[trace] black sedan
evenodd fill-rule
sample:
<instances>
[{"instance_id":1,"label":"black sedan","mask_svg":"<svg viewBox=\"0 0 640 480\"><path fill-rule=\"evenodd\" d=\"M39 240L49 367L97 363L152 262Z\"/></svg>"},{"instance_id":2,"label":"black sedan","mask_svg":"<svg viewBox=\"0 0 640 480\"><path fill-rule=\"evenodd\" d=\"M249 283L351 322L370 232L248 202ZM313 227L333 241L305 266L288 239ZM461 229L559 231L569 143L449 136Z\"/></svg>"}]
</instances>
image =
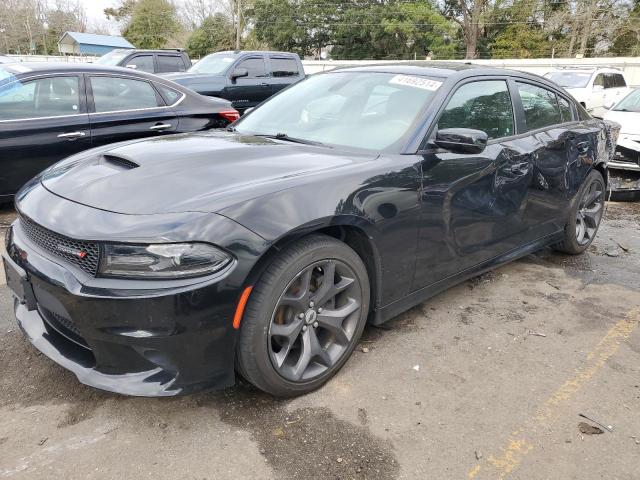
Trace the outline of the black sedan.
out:
<instances>
[{"instance_id":1,"label":"black sedan","mask_svg":"<svg viewBox=\"0 0 640 480\"><path fill-rule=\"evenodd\" d=\"M54 163L68 156L90 148L124 140L223 127L237 119L239 115L228 101L202 96L174 83L149 74L135 72L129 69L78 64L15 63L0 65L0 200L10 200L17 190L32 177Z\"/></svg>"},{"instance_id":2,"label":"black sedan","mask_svg":"<svg viewBox=\"0 0 640 480\"><path fill-rule=\"evenodd\" d=\"M445 64L439 67L385 66L349 69L315 75L278 94L228 130L126 142L67 158L30 181L15 198L19 216L8 235L5 265L8 281L16 296L15 314L28 339L49 358L75 373L83 384L130 395L173 395L234 384L236 371L259 388L278 396L291 396L317 389L342 367L356 346L367 321L377 325L458 282L549 245L569 254L580 254L591 244L603 214L607 176L606 164L612 155L616 133L608 123L590 117L564 90L538 76L504 70Z\"/></svg>"}]
</instances>

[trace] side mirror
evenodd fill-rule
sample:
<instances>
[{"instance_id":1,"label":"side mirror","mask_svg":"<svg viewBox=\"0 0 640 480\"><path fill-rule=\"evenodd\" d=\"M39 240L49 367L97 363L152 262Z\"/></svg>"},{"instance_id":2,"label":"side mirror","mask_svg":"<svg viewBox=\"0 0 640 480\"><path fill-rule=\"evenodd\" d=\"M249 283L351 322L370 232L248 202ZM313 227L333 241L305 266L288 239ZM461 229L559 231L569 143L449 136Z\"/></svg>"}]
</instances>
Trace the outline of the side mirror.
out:
<instances>
[{"instance_id":1,"label":"side mirror","mask_svg":"<svg viewBox=\"0 0 640 480\"><path fill-rule=\"evenodd\" d=\"M128 64L127 63L126 68L135 69L139 68L136 66L138 65L132 64Z\"/></svg>"},{"instance_id":2,"label":"side mirror","mask_svg":"<svg viewBox=\"0 0 640 480\"><path fill-rule=\"evenodd\" d=\"M231 74L231 79L234 79L248 76L248 70L245 68L235 68Z\"/></svg>"},{"instance_id":3,"label":"side mirror","mask_svg":"<svg viewBox=\"0 0 640 480\"><path fill-rule=\"evenodd\" d=\"M440 147L453 152L462 153L481 153L487 145L488 137L486 133L479 130L463 128L449 128L437 130L435 144Z\"/></svg>"}]
</instances>

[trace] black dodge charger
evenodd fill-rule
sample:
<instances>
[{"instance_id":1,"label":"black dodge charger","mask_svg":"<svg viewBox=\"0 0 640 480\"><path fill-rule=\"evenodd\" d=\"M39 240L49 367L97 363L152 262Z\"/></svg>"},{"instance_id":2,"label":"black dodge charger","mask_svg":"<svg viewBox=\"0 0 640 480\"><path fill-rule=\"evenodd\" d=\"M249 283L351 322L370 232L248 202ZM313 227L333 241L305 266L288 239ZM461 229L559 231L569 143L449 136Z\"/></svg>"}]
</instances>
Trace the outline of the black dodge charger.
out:
<instances>
[{"instance_id":1,"label":"black dodge charger","mask_svg":"<svg viewBox=\"0 0 640 480\"><path fill-rule=\"evenodd\" d=\"M616 127L591 117L563 90L541 77L512 71L443 64L439 66L383 66L346 69L313 76L280 93L226 130L130 141L94 149L59 162L29 182L15 197L19 216L7 235L6 274L16 297L15 314L24 333L36 347L88 385L125 394L155 396L179 394L232 385L237 373L268 393L287 397L317 389L342 367L354 349L367 322L379 324L460 281L549 245L572 255L584 251L593 240L602 217L607 177L606 163L612 157Z\"/></svg>"}]
</instances>

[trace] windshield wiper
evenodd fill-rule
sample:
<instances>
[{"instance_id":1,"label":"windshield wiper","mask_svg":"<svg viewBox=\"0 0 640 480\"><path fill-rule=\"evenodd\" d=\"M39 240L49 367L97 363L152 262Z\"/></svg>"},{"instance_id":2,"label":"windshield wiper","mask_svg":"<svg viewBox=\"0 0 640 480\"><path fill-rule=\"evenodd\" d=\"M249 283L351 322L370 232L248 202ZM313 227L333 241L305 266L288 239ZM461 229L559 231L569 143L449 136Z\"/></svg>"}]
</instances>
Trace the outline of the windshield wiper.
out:
<instances>
[{"instance_id":1,"label":"windshield wiper","mask_svg":"<svg viewBox=\"0 0 640 480\"><path fill-rule=\"evenodd\" d=\"M254 134L254 136L268 138L270 138L287 141L294 143L297 143L310 145L325 146L322 142L313 141L289 136L285 133L278 133L274 135L268 134Z\"/></svg>"}]
</instances>

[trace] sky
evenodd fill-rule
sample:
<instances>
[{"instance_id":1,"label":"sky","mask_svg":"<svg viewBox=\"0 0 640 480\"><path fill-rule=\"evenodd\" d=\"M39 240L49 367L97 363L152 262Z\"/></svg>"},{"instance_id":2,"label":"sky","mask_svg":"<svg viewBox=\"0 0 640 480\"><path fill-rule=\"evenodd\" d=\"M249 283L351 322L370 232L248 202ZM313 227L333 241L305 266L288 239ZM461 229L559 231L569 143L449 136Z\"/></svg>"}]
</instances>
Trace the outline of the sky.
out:
<instances>
[{"instance_id":1,"label":"sky","mask_svg":"<svg viewBox=\"0 0 640 480\"><path fill-rule=\"evenodd\" d=\"M111 34L118 34L117 24L108 21L104 15L103 10L109 7L114 6L118 3L117 0L79 0L86 12L89 26L100 26L109 29Z\"/></svg>"}]
</instances>

